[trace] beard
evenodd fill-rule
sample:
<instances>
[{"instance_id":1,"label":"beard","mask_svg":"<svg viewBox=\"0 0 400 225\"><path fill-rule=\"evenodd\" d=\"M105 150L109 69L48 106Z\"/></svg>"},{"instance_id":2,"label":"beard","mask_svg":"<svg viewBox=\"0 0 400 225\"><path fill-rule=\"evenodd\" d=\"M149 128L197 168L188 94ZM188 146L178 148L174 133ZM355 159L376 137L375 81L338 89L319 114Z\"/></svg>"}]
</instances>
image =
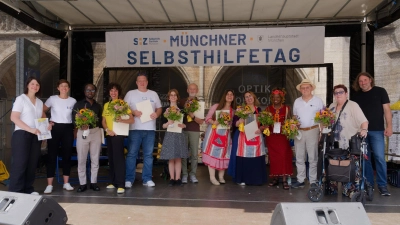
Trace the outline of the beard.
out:
<instances>
[{"instance_id":1,"label":"beard","mask_svg":"<svg viewBox=\"0 0 400 225\"><path fill-rule=\"evenodd\" d=\"M196 93L189 93L189 97L196 97Z\"/></svg>"}]
</instances>

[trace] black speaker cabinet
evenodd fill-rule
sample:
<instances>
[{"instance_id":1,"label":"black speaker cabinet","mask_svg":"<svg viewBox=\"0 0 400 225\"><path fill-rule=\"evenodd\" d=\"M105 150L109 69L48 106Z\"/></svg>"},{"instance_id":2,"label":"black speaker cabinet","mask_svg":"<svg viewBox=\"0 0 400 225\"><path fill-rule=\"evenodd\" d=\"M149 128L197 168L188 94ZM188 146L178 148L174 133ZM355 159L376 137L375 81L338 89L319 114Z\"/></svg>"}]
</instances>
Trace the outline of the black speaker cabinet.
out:
<instances>
[{"instance_id":1,"label":"black speaker cabinet","mask_svg":"<svg viewBox=\"0 0 400 225\"><path fill-rule=\"evenodd\" d=\"M279 203L274 210L271 220L271 225L317 225L321 224L338 225L353 225L358 224L367 225L371 225L371 223L362 204L357 202L339 203L328 203Z\"/></svg>"},{"instance_id":2,"label":"black speaker cabinet","mask_svg":"<svg viewBox=\"0 0 400 225\"><path fill-rule=\"evenodd\" d=\"M49 197L37 195L25 194L1 191L0 192L0 224L9 225L65 225L68 220L65 210L53 199Z\"/></svg>"}]
</instances>

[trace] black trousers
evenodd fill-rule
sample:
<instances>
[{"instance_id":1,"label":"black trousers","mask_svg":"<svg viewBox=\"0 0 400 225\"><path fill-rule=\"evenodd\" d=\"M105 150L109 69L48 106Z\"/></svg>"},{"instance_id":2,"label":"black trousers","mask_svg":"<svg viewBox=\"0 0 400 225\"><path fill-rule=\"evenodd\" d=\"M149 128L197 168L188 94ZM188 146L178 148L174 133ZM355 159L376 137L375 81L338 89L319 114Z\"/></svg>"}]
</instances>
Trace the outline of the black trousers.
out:
<instances>
[{"instance_id":1,"label":"black trousers","mask_svg":"<svg viewBox=\"0 0 400 225\"><path fill-rule=\"evenodd\" d=\"M125 167L124 148L123 143L124 145L124 140L125 136L107 136L107 149L108 153L109 165L110 169L109 169L111 184L120 188L124 188L125 186Z\"/></svg>"},{"instance_id":2,"label":"black trousers","mask_svg":"<svg viewBox=\"0 0 400 225\"><path fill-rule=\"evenodd\" d=\"M26 193L29 194L35 191L33 185L35 178L35 174L38 163L39 158L41 154L41 141L38 141L38 136L23 130L18 130L13 132L11 143L12 151L11 167L10 172L10 176L9 191L12 192Z\"/></svg>"},{"instance_id":3,"label":"black trousers","mask_svg":"<svg viewBox=\"0 0 400 225\"><path fill-rule=\"evenodd\" d=\"M59 151L61 143L61 150L60 154L62 158L62 163L61 163L63 170L63 176L70 176L71 166L71 158L74 138L73 133L73 125L71 124L54 123L51 133L53 138L47 140L48 142L48 158L46 168L47 166L47 178L51 178L54 177L55 173L57 158Z\"/></svg>"}]
</instances>

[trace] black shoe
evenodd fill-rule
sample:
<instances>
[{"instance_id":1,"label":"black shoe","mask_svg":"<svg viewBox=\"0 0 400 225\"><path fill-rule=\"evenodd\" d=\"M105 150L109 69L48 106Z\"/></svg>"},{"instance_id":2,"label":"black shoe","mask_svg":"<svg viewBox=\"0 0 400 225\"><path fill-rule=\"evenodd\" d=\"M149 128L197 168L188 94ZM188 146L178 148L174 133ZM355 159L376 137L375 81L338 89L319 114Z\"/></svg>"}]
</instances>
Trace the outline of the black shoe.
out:
<instances>
[{"instance_id":1,"label":"black shoe","mask_svg":"<svg viewBox=\"0 0 400 225\"><path fill-rule=\"evenodd\" d=\"M175 185L178 186L182 186L183 184L182 185L182 181L183 180L179 179L175 181Z\"/></svg>"},{"instance_id":2,"label":"black shoe","mask_svg":"<svg viewBox=\"0 0 400 225\"><path fill-rule=\"evenodd\" d=\"M388 191L386 186L380 186L382 187L378 187L378 189L381 195L384 196L390 196L391 195L389 191Z\"/></svg>"},{"instance_id":3,"label":"black shoe","mask_svg":"<svg viewBox=\"0 0 400 225\"><path fill-rule=\"evenodd\" d=\"M94 190L95 191L100 191L100 189L97 185L96 183L91 183L90 185L90 189Z\"/></svg>"},{"instance_id":4,"label":"black shoe","mask_svg":"<svg viewBox=\"0 0 400 225\"><path fill-rule=\"evenodd\" d=\"M171 179L168 184L168 186L172 186L175 185L175 180Z\"/></svg>"},{"instance_id":5,"label":"black shoe","mask_svg":"<svg viewBox=\"0 0 400 225\"><path fill-rule=\"evenodd\" d=\"M299 188L299 187L303 188L305 185L304 181L303 183L302 181L301 183L297 181L293 183L292 183L291 187L294 188Z\"/></svg>"},{"instance_id":6,"label":"black shoe","mask_svg":"<svg viewBox=\"0 0 400 225\"><path fill-rule=\"evenodd\" d=\"M77 188L77 192L83 192L87 190L87 185L86 184L84 185L80 185L78 189Z\"/></svg>"}]
</instances>

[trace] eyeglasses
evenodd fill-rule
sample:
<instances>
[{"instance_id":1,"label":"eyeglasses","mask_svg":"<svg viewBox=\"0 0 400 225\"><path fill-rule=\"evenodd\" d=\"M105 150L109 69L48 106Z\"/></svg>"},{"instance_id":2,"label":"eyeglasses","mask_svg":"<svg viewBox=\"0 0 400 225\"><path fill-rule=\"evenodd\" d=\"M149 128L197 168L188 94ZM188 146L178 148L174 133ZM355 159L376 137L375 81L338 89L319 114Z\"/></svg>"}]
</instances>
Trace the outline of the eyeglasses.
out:
<instances>
[{"instance_id":1,"label":"eyeglasses","mask_svg":"<svg viewBox=\"0 0 400 225\"><path fill-rule=\"evenodd\" d=\"M337 91L339 92L334 92L334 94L335 96L344 94L346 92L344 91Z\"/></svg>"},{"instance_id":2,"label":"eyeglasses","mask_svg":"<svg viewBox=\"0 0 400 225\"><path fill-rule=\"evenodd\" d=\"M91 93L89 92L93 93L96 91L91 89L86 89L85 92L87 93Z\"/></svg>"}]
</instances>

